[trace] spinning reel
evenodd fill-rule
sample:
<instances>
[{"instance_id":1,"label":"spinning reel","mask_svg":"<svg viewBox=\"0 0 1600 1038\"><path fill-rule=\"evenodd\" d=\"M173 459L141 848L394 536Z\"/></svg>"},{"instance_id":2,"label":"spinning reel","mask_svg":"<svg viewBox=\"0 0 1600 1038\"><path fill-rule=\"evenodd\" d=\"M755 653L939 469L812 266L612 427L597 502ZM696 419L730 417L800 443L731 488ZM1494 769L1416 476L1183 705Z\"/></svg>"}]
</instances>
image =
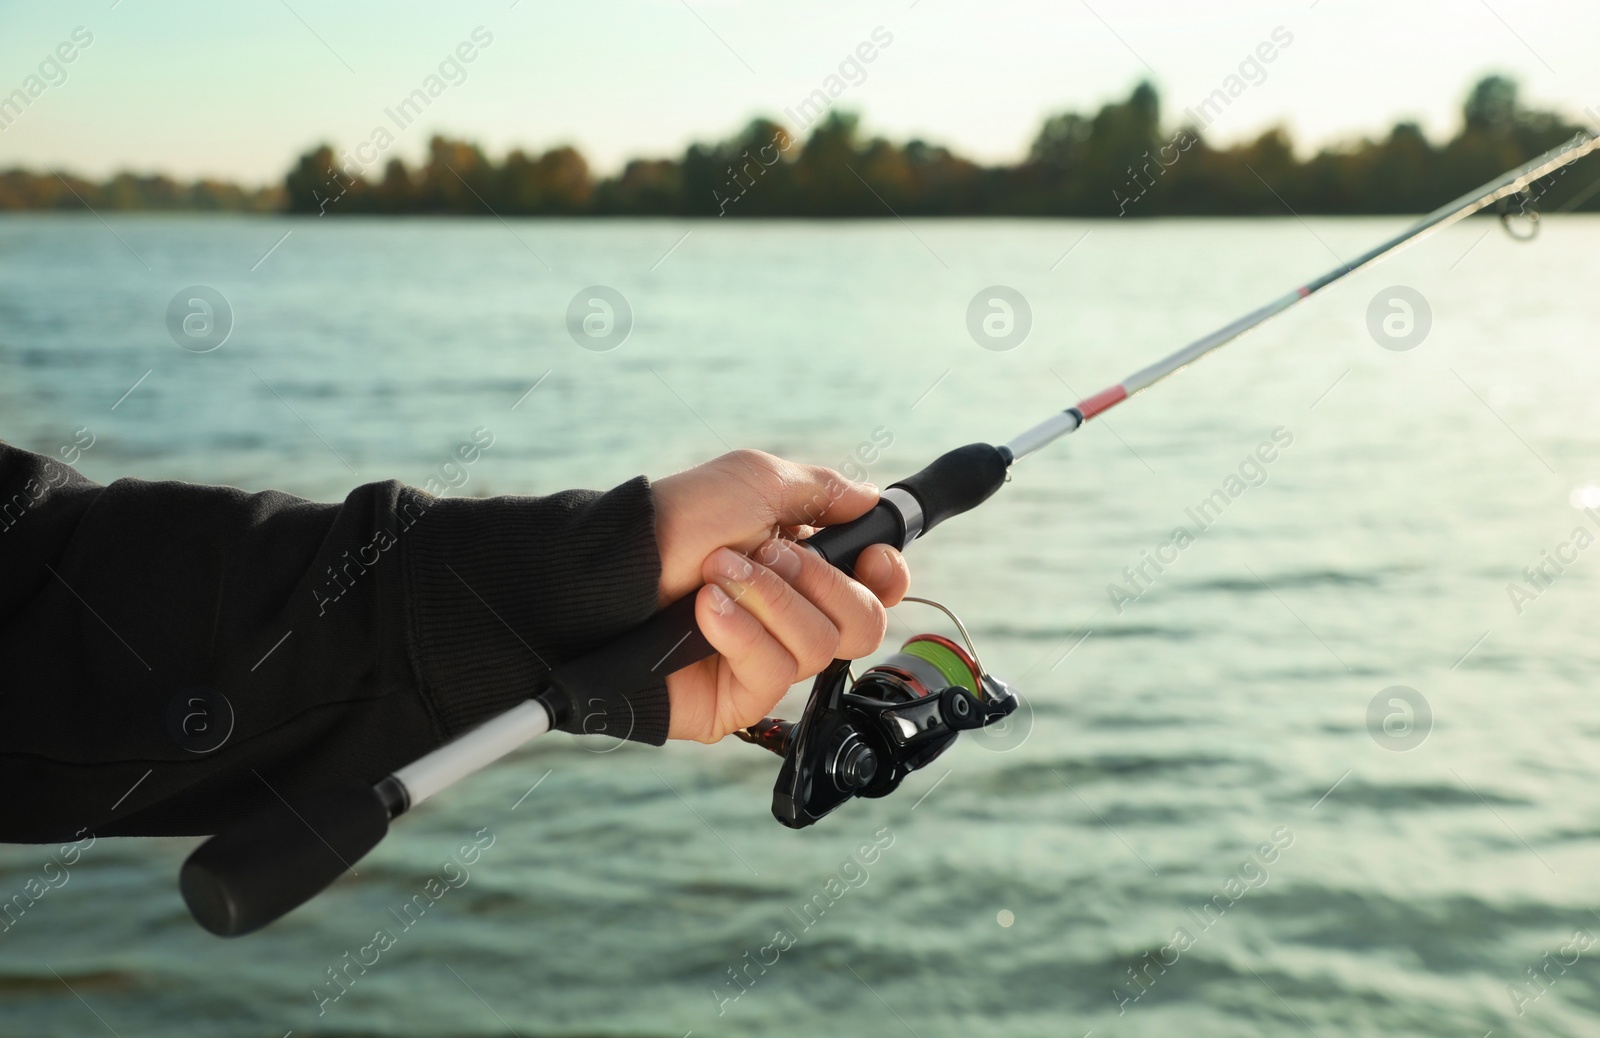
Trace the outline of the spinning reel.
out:
<instances>
[{"instance_id":1,"label":"spinning reel","mask_svg":"<svg viewBox=\"0 0 1600 1038\"><path fill-rule=\"evenodd\" d=\"M853 797L882 797L894 791L908 774L925 766L945 751L961 731L986 727L1014 713L1019 702L1008 684L983 670L971 638L956 614L935 601L907 596L905 600L939 608L955 623L967 647L935 634L917 634L906 641L899 652L854 678L847 660L835 660L818 675L799 722L768 718L739 732L739 737L785 758L774 787L772 813L782 824L795 829L807 827Z\"/></svg>"}]
</instances>

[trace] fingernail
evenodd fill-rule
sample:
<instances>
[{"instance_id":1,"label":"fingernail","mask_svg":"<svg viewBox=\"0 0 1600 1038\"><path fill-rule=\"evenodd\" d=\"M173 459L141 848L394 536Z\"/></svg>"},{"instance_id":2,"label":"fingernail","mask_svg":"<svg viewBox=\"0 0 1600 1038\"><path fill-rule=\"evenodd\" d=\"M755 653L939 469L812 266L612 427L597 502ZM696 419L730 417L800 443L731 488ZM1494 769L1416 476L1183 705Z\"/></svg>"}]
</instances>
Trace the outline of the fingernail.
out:
<instances>
[{"instance_id":1,"label":"fingernail","mask_svg":"<svg viewBox=\"0 0 1600 1038\"><path fill-rule=\"evenodd\" d=\"M887 558L882 552L872 552L864 561L860 561L856 567L856 577L869 583L879 583L876 578L880 571L886 566Z\"/></svg>"},{"instance_id":2,"label":"fingernail","mask_svg":"<svg viewBox=\"0 0 1600 1038\"><path fill-rule=\"evenodd\" d=\"M758 558L786 581L792 583L800 574L802 563L797 549L784 539L767 542Z\"/></svg>"},{"instance_id":3,"label":"fingernail","mask_svg":"<svg viewBox=\"0 0 1600 1038\"><path fill-rule=\"evenodd\" d=\"M713 584L710 587L710 596L712 608L718 615L725 616L729 615L735 607L733 599L717 585Z\"/></svg>"},{"instance_id":4,"label":"fingernail","mask_svg":"<svg viewBox=\"0 0 1600 1038\"><path fill-rule=\"evenodd\" d=\"M715 568L719 574L730 580L742 583L750 580L753 574L753 567L749 560L728 548L724 547L717 550L715 558Z\"/></svg>"}]
</instances>

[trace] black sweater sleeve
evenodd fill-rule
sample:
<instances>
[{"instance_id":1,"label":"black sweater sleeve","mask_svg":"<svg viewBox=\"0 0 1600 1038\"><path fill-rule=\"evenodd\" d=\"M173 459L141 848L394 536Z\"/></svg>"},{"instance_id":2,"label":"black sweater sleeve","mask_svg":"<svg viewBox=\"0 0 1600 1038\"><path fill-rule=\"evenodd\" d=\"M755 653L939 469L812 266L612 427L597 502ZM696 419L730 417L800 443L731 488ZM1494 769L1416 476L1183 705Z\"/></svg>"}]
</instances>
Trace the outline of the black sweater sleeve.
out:
<instances>
[{"instance_id":1,"label":"black sweater sleeve","mask_svg":"<svg viewBox=\"0 0 1600 1038\"><path fill-rule=\"evenodd\" d=\"M313 503L281 493L126 479L101 487L59 462L0 443L0 783L0 841L45 841L77 836L209 834L242 811L343 780L374 781L533 693L547 670L646 619L655 609L660 568L650 484L642 475L608 492L570 491L543 497L440 499L393 481L360 486L340 504ZM663 686L636 700L632 739L659 744L667 734L667 698Z\"/></svg>"}]
</instances>

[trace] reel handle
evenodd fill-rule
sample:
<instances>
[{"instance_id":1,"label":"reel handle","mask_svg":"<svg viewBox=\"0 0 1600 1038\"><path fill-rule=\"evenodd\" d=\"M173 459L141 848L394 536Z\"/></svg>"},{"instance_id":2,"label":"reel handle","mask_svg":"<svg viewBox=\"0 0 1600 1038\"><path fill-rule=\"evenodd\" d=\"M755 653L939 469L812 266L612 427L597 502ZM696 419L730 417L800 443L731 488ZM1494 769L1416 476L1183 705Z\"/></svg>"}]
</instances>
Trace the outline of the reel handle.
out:
<instances>
[{"instance_id":1,"label":"reel handle","mask_svg":"<svg viewBox=\"0 0 1600 1038\"><path fill-rule=\"evenodd\" d=\"M796 723L772 717L766 717L756 723L734 733L741 740L768 750L779 757L786 757L791 744Z\"/></svg>"}]
</instances>

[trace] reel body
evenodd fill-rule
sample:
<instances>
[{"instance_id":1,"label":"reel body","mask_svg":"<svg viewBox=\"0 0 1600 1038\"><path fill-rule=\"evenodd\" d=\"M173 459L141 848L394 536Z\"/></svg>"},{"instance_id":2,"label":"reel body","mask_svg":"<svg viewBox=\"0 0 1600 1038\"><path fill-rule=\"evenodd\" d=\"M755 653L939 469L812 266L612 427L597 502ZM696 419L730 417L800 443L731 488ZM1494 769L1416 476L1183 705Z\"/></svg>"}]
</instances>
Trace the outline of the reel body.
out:
<instances>
[{"instance_id":1,"label":"reel body","mask_svg":"<svg viewBox=\"0 0 1600 1038\"><path fill-rule=\"evenodd\" d=\"M883 797L894 791L906 776L932 762L952 744L961 731L984 727L1012 714L1019 704L1015 692L1004 682L983 670L975 652L936 634L918 634L907 640L899 652L852 679L849 661L835 660L817 676L801 719L795 723L769 718L740 732L739 736L785 758L774 786L772 813L789 828L805 828L853 797Z\"/></svg>"}]
</instances>

